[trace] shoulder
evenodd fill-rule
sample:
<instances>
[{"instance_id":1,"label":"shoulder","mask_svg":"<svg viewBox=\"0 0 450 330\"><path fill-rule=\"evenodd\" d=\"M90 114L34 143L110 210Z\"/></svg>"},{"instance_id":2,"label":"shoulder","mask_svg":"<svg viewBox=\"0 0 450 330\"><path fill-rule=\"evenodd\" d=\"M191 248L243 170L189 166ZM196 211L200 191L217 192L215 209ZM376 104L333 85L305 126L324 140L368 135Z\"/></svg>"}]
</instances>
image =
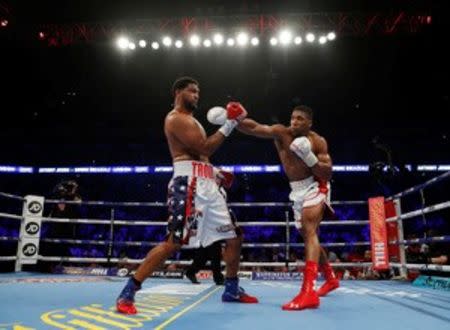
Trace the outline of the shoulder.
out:
<instances>
[{"instance_id":1,"label":"shoulder","mask_svg":"<svg viewBox=\"0 0 450 330\"><path fill-rule=\"evenodd\" d=\"M281 138L281 137L289 135L289 128L284 125L280 124L275 124L270 126L272 130L272 131L276 136L277 138Z\"/></svg>"},{"instance_id":2,"label":"shoulder","mask_svg":"<svg viewBox=\"0 0 450 330\"><path fill-rule=\"evenodd\" d=\"M311 131L309 137L316 149L321 150L327 149L328 148L328 144L325 138L314 131Z\"/></svg>"},{"instance_id":3,"label":"shoulder","mask_svg":"<svg viewBox=\"0 0 450 330\"><path fill-rule=\"evenodd\" d=\"M327 142L325 138L316 132L315 131L311 131L308 137L313 141L320 144L326 144Z\"/></svg>"},{"instance_id":4,"label":"shoulder","mask_svg":"<svg viewBox=\"0 0 450 330\"><path fill-rule=\"evenodd\" d=\"M179 111L172 110L166 115L165 122L168 125L184 125L195 122L192 116L189 116L183 113L177 112Z\"/></svg>"}]
</instances>

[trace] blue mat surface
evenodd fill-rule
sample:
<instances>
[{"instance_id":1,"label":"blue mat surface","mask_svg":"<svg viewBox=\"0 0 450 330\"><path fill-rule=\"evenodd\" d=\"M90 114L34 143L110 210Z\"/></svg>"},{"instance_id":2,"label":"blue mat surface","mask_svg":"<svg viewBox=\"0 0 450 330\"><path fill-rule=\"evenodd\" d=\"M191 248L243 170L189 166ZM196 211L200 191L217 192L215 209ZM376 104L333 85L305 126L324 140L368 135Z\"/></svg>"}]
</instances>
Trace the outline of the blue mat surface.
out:
<instances>
[{"instance_id":1,"label":"blue mat surface","mask_svg":"<svg viewBox=\"0 0 450 330\"><path fill-rule=\"evenodd\" d=\"M193 285L186 280L147 280L137 297L138 316L126 316L115 313L114 302L126 279L114 277L47 275L20 273L0 275L0 330L7 329L23 330L30 329L170 329L221 329L276 330L299 329L303 330L314 329L376 330L399 329L418 330L431 329L435 330L450 329L450 292L414 287L409 283L388 281L343 281L340 288L321 300L320 309L290 312L282 311L280 306L295 296L300 284L295 282L257 281L242 280L241 284L247 291L260 299L260 304L223 304L220 299L223 287L214 286L213 282L203 281L201 285Z\"/></svg>"}]
</instances>

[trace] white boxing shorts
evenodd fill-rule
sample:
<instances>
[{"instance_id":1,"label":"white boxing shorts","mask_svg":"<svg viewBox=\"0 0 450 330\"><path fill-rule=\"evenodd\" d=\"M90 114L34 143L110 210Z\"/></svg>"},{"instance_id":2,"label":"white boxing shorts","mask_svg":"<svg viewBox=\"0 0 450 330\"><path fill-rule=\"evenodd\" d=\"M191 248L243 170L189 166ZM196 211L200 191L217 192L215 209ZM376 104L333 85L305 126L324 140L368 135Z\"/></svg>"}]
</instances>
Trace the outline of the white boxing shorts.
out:
<instances>
[{"instance_id":1,"label":"white boxing shorts","mask_svg":"<svg viewBox=\"0 0 450 330\"><path fill-rule=\"evenodd\" d=\"M213 166L207 163L196 161L181 161L174 163L174 171L173 176L168 186L168 204L169 210L168 229L168 234L173 234L173 239L175 243L188 245L190 247L208 246L215 242L220 240L236 238L235 226L232 221L226 202L226 196L222 194L216 181L215 172Z\"/></svg>"},{"instance_id":2,"label":"white boxing shorts","mask_svg":"<svg viewBox=\"0 0 450 330\"><path fill-rule=\"evenodd\" d=\"M312 176L302 180L290 182L291 192L289 198L293 203L292 207L295 219L295 225L297 229L301 229L301 221L303 208L319 205L319 204L324 202L326 206L327 214L334 214L334 212L330 205L330 186L329 182L317 180Z\"/></svg>"}]
</instances>

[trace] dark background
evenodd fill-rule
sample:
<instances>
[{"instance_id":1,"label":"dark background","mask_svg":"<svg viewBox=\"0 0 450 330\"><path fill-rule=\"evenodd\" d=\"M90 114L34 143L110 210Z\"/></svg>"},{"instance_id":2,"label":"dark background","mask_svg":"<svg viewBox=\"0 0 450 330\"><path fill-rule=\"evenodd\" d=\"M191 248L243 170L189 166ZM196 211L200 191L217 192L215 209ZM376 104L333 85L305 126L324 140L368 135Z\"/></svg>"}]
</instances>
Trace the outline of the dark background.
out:
<instances>
[{"instance_id":1,"label":"dark background","mask_svg":"<svg viewBox=\"0 0 450 330\"><path fill-rule=\"evenodd\" d=\"M170 86L180 75L190 75L198 79L201 85L201 101L197 116L210 133L215 129L207 124L205 114L209 107L224 104L231 99L241 100L252 117L264 123L287 123L293 105L301 103L311 106L315 111L315 129L327 139L335 163L366 163L385 159L385 153L375 146L374 141L391 149L394 163L444 163L449 161L449 128L446 120L449 102L449 52L445 48L446 32L442 6L424 1L381 1L370 5L363 1L307 1L299 3L292 1L248 1L239 3L218 1L173 2L169 8L150 1L134 1L107 3L100 1L42 1L29 3L25 1L8 1L13 16L8 27L0 30L2 73L1 103L2 115L0 135L0 164L11 165L167 164L171 162L163 132L163 118L171 108ZM188 49L152 52L147 49L123 55L115 46L113 40L103 40L93 43L82 43L61 47L49 47L38 39L32 30L41 23L112 22L141 18L170 17L202 15L232 15L256 13L331 12L339 11L368 12L390 12L399 9L409 11L420 9L433 13L433 23L412 34L341 36L324 46L304 46L285 49L271 48L264 41L257 49L203 49L196 51ZM235 133L211 159L217 163L278 163L273 143Z\"/></svg>"}]
</instances>

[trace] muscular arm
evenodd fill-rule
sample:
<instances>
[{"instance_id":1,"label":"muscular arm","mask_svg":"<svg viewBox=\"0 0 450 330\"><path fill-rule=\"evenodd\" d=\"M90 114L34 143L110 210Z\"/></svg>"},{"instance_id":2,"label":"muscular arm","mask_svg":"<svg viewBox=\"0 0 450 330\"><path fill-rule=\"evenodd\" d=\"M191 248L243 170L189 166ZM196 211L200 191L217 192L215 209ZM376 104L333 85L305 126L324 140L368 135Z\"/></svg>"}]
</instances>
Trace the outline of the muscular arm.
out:
<instances>
[{"instance_id":1,"label":"muscular arm","mask_svg":"<svg viewBox=\"0 0 450 330\"><path fill-rule=\"evenodd\" d=\"M324 180L329 181L332 176L332 161L330 156L328 152L328 148L326 140L323 138L318 138L315 148L315 153L317 157L318 161L311 169L313 174L317 177Z\"/></svg>"},{"instance_id":2,"label":"muscular arm","mask_svg":"<svg viewBox=\"0 0 450 330\"><path fill-rule=\"evenodd\" d=\"M270 125L264 125L259 123L252 119L246 118L240 122L240 123L237 127L238 130L245 134L250 135L257 137L271 139L277 138L280 136L280 132L283 130L284 126L279 124L268 126Z\"/></svg>"},{"instance_id":3,"label":"muscular arm","mask_svg":"<svg viewBox=\"0 0 450 330\"><path fill-rule=\"evenodd\" d=\"M204 137L202 130L194 120L186 116L172 116L166 120L166 130L172 135L181 143L186 147L188 151L194 154L208 157L212 155L224 141L226 137L218 131L208 137Z\"/></svg>"}]
</instances>

